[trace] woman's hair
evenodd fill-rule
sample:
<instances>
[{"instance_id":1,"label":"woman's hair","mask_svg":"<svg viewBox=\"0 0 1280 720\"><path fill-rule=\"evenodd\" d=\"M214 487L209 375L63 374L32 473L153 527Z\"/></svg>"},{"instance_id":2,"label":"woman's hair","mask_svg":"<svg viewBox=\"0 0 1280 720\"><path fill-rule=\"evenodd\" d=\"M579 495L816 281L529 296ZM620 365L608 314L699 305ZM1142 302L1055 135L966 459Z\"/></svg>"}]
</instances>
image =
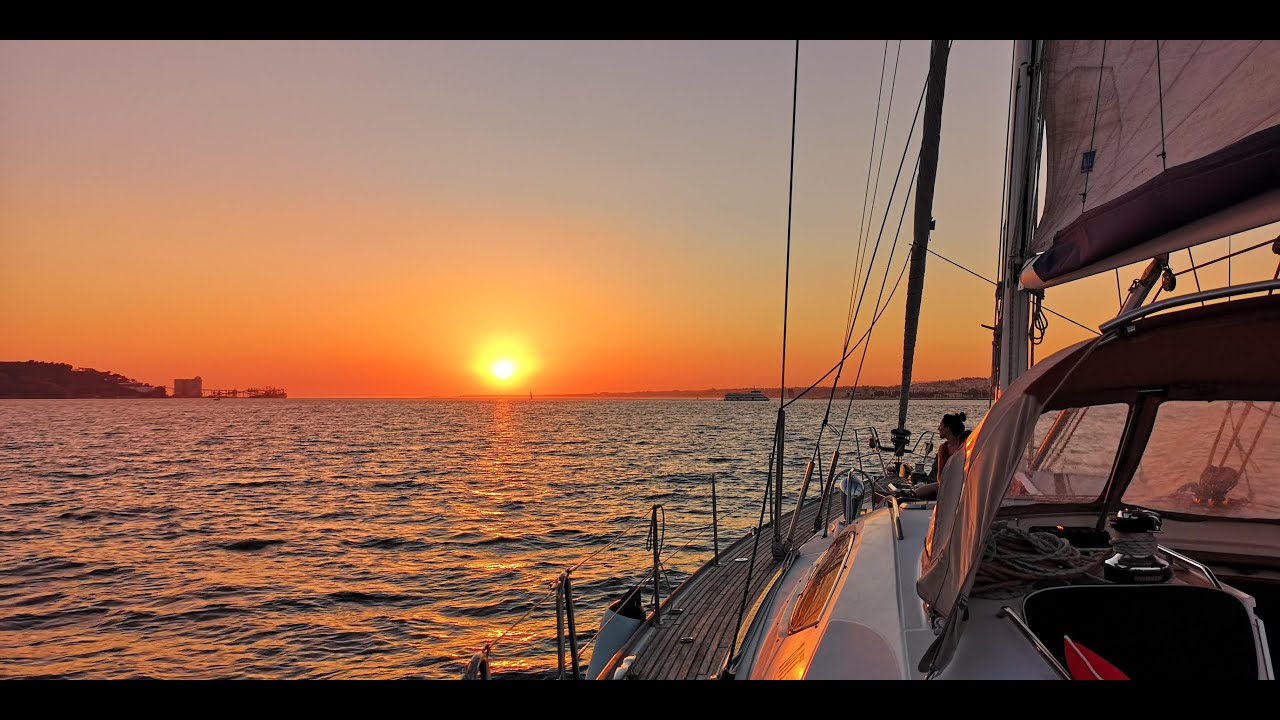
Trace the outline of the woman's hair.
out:
<instances>
[{"instance_id":1,"label":"woman's hair","mask_svg":"<svg viewBox=\"0 0 1280 720\"><path fill-rule=\"evenodd\" d=\"M965 430L964 422L967 418L966 414L962 411L954 414L944 414L942 420L942 424L950 430L958 438Z\"/></svg>"}]
</instances>

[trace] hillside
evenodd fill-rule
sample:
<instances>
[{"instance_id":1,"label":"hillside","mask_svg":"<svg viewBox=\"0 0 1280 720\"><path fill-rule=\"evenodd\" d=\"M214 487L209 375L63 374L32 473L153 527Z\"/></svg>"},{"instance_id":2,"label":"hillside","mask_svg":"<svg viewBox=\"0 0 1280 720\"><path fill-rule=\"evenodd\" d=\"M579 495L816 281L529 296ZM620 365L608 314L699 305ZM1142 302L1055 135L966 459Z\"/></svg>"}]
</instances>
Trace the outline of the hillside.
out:
<instances>
[{"instance_id":1,"label":"hillside","mask_svg":"<svg viewBox=\"0 0 1280 720\"><path fill-rule=\"evenodd\" d=\"M28 361L24 362L0 362L0 398L161 398L167 396L165 388L142 383L117 373L85 368L75 368L68 364L47 362Z\"/></svg>"}]
</instances>

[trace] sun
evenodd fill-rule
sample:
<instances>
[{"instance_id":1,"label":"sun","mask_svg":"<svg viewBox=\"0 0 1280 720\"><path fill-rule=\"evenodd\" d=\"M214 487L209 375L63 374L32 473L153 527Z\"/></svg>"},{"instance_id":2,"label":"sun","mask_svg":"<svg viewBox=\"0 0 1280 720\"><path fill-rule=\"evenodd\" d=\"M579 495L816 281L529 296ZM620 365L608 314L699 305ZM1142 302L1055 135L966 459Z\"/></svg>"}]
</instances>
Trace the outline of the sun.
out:
<instances>
[{"instance_id":1,"label":"sun","mask_svg":"<svg viewBox=\"0 0 1280 720\"><path fill-rule=\"evenodd\" d=\"M510 392L515 385L532 383L538 375L541 363L537 355L531 352L529 341L523 337L507 336L492 336L479 339L469 368L480 385L503 393Z\"/></svg>"},{"instance_id":2,"label":"sun","mask_svg":"<svg viewBox=\"0 0 1280 720\"><path fill-rule=\"evenodd\" d=\"M495 361L491 364L490 369L491 374L496 378L504 381L509 379L516 373L516 365L511 359L503 358Z\"/></svg>"}]
</instances>

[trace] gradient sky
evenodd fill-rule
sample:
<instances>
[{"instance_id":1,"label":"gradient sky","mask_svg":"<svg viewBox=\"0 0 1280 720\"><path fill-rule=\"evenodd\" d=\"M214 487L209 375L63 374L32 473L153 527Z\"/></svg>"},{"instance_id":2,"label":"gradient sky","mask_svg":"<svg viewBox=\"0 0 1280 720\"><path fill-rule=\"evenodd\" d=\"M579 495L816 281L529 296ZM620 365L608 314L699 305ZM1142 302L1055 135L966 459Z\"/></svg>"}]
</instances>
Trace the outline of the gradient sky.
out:
<instances>
[{"instance_id":1,"label":"gradient sky","mask_svg":"<svg viewBox=\"0 0 1280 720\"><path fill-rule=\"evenodd\" d=\"M207 387L283 386L295 397L404 397L528 391L543 394L778 385L780 371L794 44L790 42L6 42L0 46L0 360L46 360L116 371L156 385L201 374ZM786 383L807 386L839 357L855 263L884 41L801 43ZM995 274L1011 42L956 41L950 54L932 249L988 277ZM983 281L930 257L914 372L917 380L989 375L993 289ZM904 41L873 225L873 241L927 68L928 41ZM1108 275L1047 292L1047 305L1093 327L1116 311L1115 277ZM903 283L873 336L861 382L892 385L900 379ZM864 330L901 205L900 187L856 334ZM1052 317L1043 354L1088 335ZM499 383L488 370L499 357L515 361L515 376ZM900 267L911 230L909 209L889 283ZM1257 263L1233 272L1266 274ZM1139 268L1120 271L1125 286Z\"/></svg>"}]
</instances>

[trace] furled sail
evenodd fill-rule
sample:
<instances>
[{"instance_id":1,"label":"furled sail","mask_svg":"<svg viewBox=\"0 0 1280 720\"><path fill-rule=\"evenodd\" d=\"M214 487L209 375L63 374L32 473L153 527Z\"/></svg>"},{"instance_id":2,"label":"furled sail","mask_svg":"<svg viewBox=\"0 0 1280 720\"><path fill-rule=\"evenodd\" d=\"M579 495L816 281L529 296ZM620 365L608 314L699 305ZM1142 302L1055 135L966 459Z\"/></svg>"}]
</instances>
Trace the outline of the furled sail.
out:
<instances>
[{"instance_id":1,"label":"furled sail","mask_svg":"<svg viewBox=\"0 0 1280 720\"><path fill-rule=\"evenodd\" d=\"M1044 288L1181 249L1280 220L1280 40L1167 40L1157 41L1056 41L1047 41L1045 59L1044 119L1047 144L1045 206L1032 243L1037 254L1022 272L1021 283L1027 289Z\"/></svg>"}]
</instances>

